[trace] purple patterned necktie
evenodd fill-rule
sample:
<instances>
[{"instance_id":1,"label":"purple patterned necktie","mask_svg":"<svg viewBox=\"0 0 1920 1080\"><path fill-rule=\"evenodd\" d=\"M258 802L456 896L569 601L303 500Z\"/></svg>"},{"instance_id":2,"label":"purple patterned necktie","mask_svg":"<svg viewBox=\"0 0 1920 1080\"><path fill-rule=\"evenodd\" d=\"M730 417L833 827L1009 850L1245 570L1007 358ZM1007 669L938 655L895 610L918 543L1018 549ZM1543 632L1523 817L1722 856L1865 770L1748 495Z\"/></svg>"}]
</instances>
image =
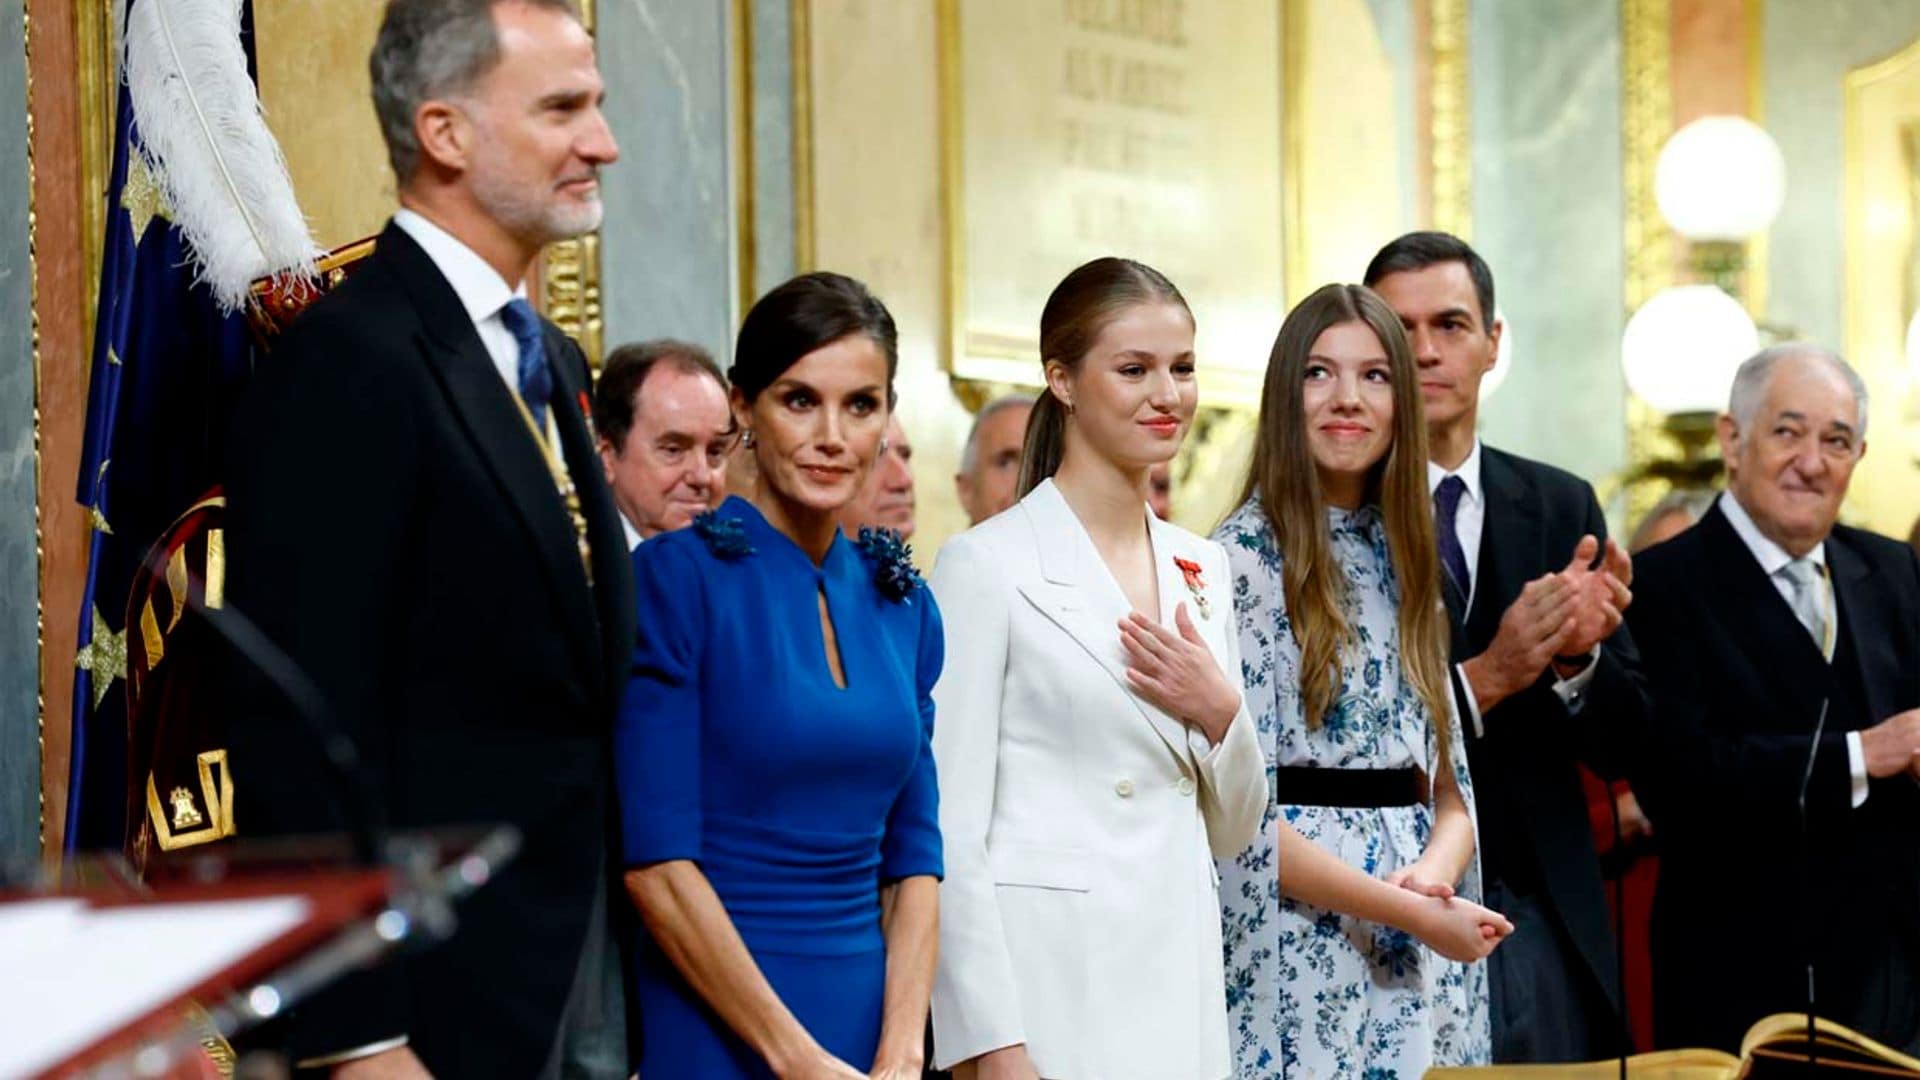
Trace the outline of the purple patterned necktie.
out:
<instances>
[{"instance_id":1,"label":"purple patterned necktie","mask_svg":"<svg viewBox=\"0 0 1920 1080\"><path fill-rule=\"evenodd\" d=\"M1457 475L1447 475L1440 484L1434 494L1439 553L1443 567L1458 593L1463 610L1467 599L1471 596L1471 577L1456 528L1456 519L1459 502L1466 489L1464 481Z\"/></svg>"}]
</instances>

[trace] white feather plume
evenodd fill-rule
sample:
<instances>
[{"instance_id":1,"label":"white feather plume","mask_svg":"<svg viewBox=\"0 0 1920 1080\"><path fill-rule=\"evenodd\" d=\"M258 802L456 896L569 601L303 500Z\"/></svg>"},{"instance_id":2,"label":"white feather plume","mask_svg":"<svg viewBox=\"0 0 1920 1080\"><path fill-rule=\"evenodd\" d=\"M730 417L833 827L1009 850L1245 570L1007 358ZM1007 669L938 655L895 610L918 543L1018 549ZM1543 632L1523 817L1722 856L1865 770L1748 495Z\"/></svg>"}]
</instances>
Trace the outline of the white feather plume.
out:
<instances>
[{"instance_id":1,"label":"white feather plume","mask_svg":"<svg viewBox=\"0 0 1920 1080\"><path fill-rule=\"evenodd\" d=\"M256 87L249 78L240 33L242 0L139 0L128 13L122 8L122 75L128 87L145 159L170 207L170 217L193 246L197 279L206 282L224 311L240 309L253 279L275 272L311 277L318 250L298 205L285 161L264 119Z\"/></svg>"}]
</instances>

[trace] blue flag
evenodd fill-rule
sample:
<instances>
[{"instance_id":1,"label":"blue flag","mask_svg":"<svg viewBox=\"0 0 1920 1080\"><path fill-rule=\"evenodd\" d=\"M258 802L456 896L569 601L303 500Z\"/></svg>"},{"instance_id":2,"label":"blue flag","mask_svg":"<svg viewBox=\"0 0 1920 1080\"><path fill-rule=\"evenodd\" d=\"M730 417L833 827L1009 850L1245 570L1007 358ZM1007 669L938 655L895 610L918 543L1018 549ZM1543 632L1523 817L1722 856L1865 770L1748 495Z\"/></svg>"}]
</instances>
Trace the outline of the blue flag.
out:
<instances>
[{"instance_id":1,"label":"blue flag","mask_svg":"<svg viewBox=\"0 0 1920 1080\"><path fill-rule=\"evenodd\" d=\"M223 313L208 286L196 280L194 251L174 221L160 184L142 159L129 89L123 80L119 91L84 445L76 498L91 512L93 532L79 627L65 849L122 849L128 826L128 710L125 697L127 609L134 570L156 538L218 480L229 419L253 365L253 349L243 313ZM250 77L254 74L250 1L241 10L242 41Z\"/></svg>"}]
</instances>

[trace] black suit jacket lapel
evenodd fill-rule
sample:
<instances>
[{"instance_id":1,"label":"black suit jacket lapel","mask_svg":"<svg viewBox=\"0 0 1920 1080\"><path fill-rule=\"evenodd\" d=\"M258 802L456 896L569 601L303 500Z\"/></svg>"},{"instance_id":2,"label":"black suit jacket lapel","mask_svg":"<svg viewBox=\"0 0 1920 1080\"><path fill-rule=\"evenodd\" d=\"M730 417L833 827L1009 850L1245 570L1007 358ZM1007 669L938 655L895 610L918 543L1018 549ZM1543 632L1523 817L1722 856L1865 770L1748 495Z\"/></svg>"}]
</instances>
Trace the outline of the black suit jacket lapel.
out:
<instances>
[{"instance_id":1,"label":"black suit jacket lapel","mask_svg":"<svg viewBox=\"0 0 1920 1080\"><path fill-rule=\"evenodd\" d=\"M1499 452L1483 446L1481 475L1485 512L1475 577L1474 594L1466 625L1467 646L1473 654L1484 650L1494 637L1507 606L1537 571L1527 560L1537 557L1542 545L1542 524L1532 483Z\"/></svg>"},{"instance_id":2,"label":"black suit jacket lapel","mask_svg":"<svg viewBox=\"0 0 1920 1080\"><path fill-rule=\"evenodd\" d=\"M1735 669L1745 667L1773 688L1774 699L1798 703L1796 708L1777 711L1780 716L1812 716L1828 683L1825 661L1818 648L1716 502L1695 528L1701 530L1703 563L1696 569L1708 586L1707 617L1717 628L1715 649L1730 653Z\"/></svg>"},{"instance_id":3,"label":"black suit jacket lapel","mask_svg":"<svg viewBox=\"0 0 1920 1080\"><path fill-rule=\"evenodd\" d=\"M456 293L423 250L401 229L390 224L378 241L378 255L387 261L411 298L422 325L420 341L428 362L460 423L526 529L553 586L553 594L578 655L596 686L600 681L600 649L594 633L594 613L571 521L558 494L552 474Z\"/></svg>"},{"instance_id":4,"label":"black suit jacket lapel","mask_svg":"<svg viewBox=\"0 0 1920 1080\"><path fill-rule=\"evenodd\" d=\"M1854 655L1860 667L1861 685L1864 690L1867 722L1872 723L1900 711L1892 696L1896 688L1896 680L1878 672L1873 660L1884 646L1887 631L1874 616L1878 608L1873 580L1873 566L1836 537L1830 536L1825 547L1830 577L1834 590L1837 615L1852 641Z\"/></svg>"},{"instance_id":5,"label":"black suit jacket lapel","mask_svg":"<svg viewBox=\"0 0 1920 1080\"><path fill-rule=\"evenodd\" d=\"M556 391L552 405L566 465L574 482L587 523L593 570L594 595L607 688L617 692L631 663L634 604L630 575L630 555L610 492L604 482L603 467L588 424L590 392L581 380L587 375L576 346L557 328L548 323L544 328Z\"/></svg>"}]
</instances>

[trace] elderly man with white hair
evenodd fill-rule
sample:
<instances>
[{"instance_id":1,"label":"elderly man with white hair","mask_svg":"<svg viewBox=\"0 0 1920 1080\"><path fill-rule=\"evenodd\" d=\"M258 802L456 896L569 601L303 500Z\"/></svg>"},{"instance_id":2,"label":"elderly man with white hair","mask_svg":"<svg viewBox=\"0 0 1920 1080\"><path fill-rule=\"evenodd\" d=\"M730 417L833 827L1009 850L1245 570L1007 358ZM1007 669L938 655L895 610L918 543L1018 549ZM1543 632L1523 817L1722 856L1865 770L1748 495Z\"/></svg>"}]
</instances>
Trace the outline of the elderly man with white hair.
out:
<instances>
[{"instance_id":1,"label":"elderly man with white hair","mask_svg":"<svg viewBox=\"0 0 1920 1080\"><path fill-rule=\"evenodd\" d=\"M1663 843L1653 927L1657 1043L1737 1049L1746 1028L1765 1015L1807 1009L1811 963L1818 1013L1910 1053L1920 1051L1920 696L1920 557L1899 542L1836 523L1851 476L1866 450L1867 391L1853 368L1833 352L1801 343L1765 349L1741 366L1717 431L1729 478L1726 492L1695 527L1639 557L1631 622L1656 706L1635 787Z\"/></svg>"}]
</instances>

